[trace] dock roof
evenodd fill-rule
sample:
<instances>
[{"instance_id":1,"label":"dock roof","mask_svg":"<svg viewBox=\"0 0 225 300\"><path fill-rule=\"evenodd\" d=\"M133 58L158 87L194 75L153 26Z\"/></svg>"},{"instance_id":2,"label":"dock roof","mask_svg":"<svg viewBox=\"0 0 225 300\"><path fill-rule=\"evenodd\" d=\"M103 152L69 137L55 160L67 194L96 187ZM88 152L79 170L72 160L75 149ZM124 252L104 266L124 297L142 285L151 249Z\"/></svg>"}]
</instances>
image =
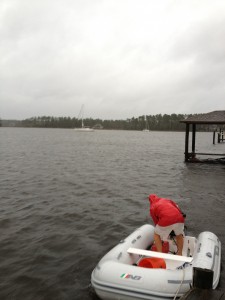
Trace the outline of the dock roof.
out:
<instances>
[{"instance_id":1,"label":"dock roof","mask_svg":"<svg viewBox=\"0 0 225 300\"><path fill-rule=\"evenodd\" d=\"M194 116L191 116L185 119L180 121L181 123L192 124L225 124L225 110L221 110L219 111L215 111L203 114L199 114Z\"/></svg>"}]
</instances>

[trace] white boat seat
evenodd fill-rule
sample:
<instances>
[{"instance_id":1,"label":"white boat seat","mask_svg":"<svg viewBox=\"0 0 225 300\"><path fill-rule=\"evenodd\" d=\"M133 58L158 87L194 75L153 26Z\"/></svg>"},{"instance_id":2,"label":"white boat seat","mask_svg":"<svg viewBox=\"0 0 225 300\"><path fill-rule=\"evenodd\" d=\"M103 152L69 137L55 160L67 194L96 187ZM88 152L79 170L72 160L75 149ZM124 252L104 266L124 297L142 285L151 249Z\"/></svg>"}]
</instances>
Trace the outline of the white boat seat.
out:
<instances>
[{"instance_id":1,"label":"white boat seat","mask_svg":"<svg viewBox=\"0 0 225 300\"><path fill-rule=\"evenodd\" d=\"M184 262L192 262L193 258L191 257L176 255L164 253L153 251L146 250L135 248L130 248L126 251L130 254L135 254L150 257L164 258L163 259L179 261Z\"/></svg>"}]
</instances>

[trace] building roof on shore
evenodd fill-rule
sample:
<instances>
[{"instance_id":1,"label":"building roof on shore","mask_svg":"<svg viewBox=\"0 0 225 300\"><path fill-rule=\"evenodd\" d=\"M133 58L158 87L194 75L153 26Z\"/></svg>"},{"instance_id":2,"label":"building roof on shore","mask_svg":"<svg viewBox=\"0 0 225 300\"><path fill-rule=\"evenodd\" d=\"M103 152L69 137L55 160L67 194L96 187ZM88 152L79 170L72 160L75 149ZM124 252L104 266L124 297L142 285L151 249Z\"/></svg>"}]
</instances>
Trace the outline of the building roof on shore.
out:
<instances>
[{"instance_id":1,"label":"building roof on shore","mask_svg":"<svg viewBox=\"0 0 225 300\"><path fill-rule=\"evenodd\" d=\"M203 114L191 115L193 116L188 117L185 119L180 121L181 123L198 124L225 124L225 110L221 110L219 111L215 111Z\"/></svg>"}]
</instances>

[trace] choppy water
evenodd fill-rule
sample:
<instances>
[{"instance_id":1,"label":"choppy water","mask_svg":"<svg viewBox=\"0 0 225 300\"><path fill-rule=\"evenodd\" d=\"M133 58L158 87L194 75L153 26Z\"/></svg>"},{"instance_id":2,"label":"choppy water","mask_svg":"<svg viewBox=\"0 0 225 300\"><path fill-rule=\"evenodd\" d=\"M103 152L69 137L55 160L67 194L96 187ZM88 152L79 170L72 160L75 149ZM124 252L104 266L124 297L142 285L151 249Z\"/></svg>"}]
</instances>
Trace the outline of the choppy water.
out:
<instances>
[{"instance_id":1,"label":"choppy water","mask_svg":"<svg viewBox=\"0 0 225 300\"><path fill-rule=\"evenodd\" d=\"M91 273L100 258L111 248L138 227L147 222L153 223L149 216L149 209L147 197L149 193L156 193L160 196L173 198L187 214L188 233L196 236L202 231L208 230L217 234L222 243L222 254L225 250L225 180L225 165L184 164L184 133L162 132L152 132L148 133L127 131L96 131L92 133L77 133L72 130L44 129L0 128L0 299L36 300L66 300L73 299L92 300L97 299L90 286ZM212 133L197 133L197 149L218 152L224 151L225 144L212 146ZM220 287L225 289L225 272L222 268Z\"/></svg>"}]
</instances>

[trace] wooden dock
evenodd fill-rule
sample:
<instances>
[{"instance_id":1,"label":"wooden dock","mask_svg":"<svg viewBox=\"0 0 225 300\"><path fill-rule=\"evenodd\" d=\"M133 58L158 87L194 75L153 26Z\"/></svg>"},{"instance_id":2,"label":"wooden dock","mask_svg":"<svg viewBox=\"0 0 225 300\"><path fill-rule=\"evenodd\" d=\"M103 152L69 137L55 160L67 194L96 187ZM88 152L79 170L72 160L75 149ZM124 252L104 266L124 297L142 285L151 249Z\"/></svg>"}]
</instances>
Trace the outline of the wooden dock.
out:
<instances>
[{"instance_id":1,"label":"wooden dock","mask_svg":"<svg viewBox=\"0 0 225 300\"><path fill-rule=\"evenodd\" d=\"M185 146L185 162L192 162L196 163L198 162L213 163L214 158L213 160L212 156L217 156L221 157L215 160L215 163L225 163L225 153L199 153L195 151L196 137L196 129L197 125L201 124L210 125L217 125L224 127L225 123L225 111L215 111L209 113L197 115L198 116L193 116L179 122L187 124L186 125ZM218 135L218 143L223 142L225 141L222 128L220 128ZM189 142L190 126L192 126L192 142L191 153L189 150ZM198 156L209 156L212 158L208 159L202 159ZM213 137L213 142L215 145L215 134Z\"/></svg>"},{"instance_id":2,"label":"wooden dock","mask_svg":"<svg viewBox=\"0 0 225 300\"><path fill-rule=\"evenodd\" d=\"M205 289L193 288L179 299L180 300L225 300L225 292L220 290Z\"/></svg>"}]
</instances>

